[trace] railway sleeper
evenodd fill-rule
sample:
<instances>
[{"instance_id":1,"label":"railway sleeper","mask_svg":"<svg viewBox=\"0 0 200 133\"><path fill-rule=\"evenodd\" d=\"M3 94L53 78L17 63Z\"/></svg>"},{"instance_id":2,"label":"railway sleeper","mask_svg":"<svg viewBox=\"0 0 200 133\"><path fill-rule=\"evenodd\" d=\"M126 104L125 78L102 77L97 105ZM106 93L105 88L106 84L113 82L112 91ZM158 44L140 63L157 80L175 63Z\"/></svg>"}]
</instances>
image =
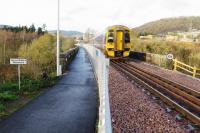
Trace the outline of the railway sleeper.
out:
<instances>
[{"instance_id":1,"label":"railway sleeper","mask_svg":"<svg viewBox=\"0 0 200 133\"><path fill-rule=\"evenodd\" d=\"M200 126L200 120L199 116L196 115L192 113L188 110L179 105L179 104L168 97L160 92L156 90L140 79L134 75L124 70L115 64L113 63L111 63L114 67L127 75L131 77L132 80L134 80L140 84L141 84L152 93L156 96L160 98L164 103L182 114L188 119L199 126Z\"/></svg>"},{"instance_id":2,"label":"railway sleeper","mask_svg":"<svg viewBox=\"0 0 200 133\"><path fill-rule=\"evenodd\" d=\"M150 78L145 80L147 80L151 79L152 80L160 85L161 83L162 85L163 86L171 90L172 92L173 90L176 94L180 95L190 101L200 106L200 99L197 98L191 95L190 95L187 93L183 91L181 91L177 88L164 82L165 81L160 81L154 77L152 77L144 72L143 71L139 71L135 69L136 70L133 70L137 72L141 74L139 75L142 79L143 76L140 75L146 75L144 76ZM129 68L130 71L133 71L127 64L126 68Z\"/></svg>"},{"instance_id":3,"label":"railway sleeper","mask_svg":"<svg viewBox=\"0 0 200 133\"><path fill-rule=\"evenodd\" d=\"M130 71L136 75L138 75L136 76L145 81L146 81L152 86L153 83L153 87L160 88L161 88L160 91L165 92L169 95L170 95L174 98L172 99L176 99L176 101L180 101L181 98L181 103L184 105L189 106L189 109L190 107L192 111L197 113L200 112L200 106L198 106L199 104L197 105L195 104L196 102L195 100L195 103L194 102L193 104L194 100L190 101L191 99L185 96L184 95L184 99L180 94L178 95L170 89L170 90L167 89L161 85L157 83L154 83L157 81L148 80L152 77L148 77L150 76L146 75L147 77L141 75L143 74L139 74L126 66L126 67L122 65L120 65L121 67L122 68L128 71ZM198 101L197 103L199 103Z\"/></svg>"},{"instance_id":4,"label":"railway sleeper","mask_svg":"<svg viewBox=\"0 0 200 133\"><path fill-rule=\"evenodd\" d=\"M176 82L170 80L163 77L161 77L157 75L146 71L134 65L129 63L130 64L126 63L127 64L134 68L135 68L148 74L165 82L173 86L174 87L176 87L183 91L188 93L189 94L194 96L198 98L200 98L200 92L197 91L187 87Z\"/></svg>"}]
</instances>

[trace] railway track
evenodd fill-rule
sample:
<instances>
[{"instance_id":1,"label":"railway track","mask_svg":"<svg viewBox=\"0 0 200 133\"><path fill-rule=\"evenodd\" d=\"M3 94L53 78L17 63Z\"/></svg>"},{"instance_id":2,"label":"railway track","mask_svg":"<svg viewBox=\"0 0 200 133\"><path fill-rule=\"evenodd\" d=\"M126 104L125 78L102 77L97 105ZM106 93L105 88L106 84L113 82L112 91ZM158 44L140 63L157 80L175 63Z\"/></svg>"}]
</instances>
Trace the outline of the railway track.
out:
<instances>
[{"instance_id":1,"label":"railway track","mask_svg":"<svg viewBox=\"0 0 200 133\"><path fill-rule=\"evenodd\" d=\"M185 117L189 119L190 121L199 126L200 126L200 92L194 90L185 86L157 75L149 72L138 67L132 64L128 63L119 62L111 61L111 65L129 77L129 79L133 80L139 83L140 84L151 93L157 97L158 97L169 106L179 112Z\"/></svg>"}]
</instances>

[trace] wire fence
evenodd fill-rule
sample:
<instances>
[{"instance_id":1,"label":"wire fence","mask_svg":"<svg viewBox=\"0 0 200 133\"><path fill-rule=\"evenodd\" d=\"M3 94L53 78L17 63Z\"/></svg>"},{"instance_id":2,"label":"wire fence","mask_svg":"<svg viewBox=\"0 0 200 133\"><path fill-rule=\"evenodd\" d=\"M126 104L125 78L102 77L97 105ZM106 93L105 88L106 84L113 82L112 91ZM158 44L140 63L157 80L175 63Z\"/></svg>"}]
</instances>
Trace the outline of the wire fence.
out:
<instances>
[{"instance_id":1,"label":"wire fence","mask_svg":"<svg viewBox=\"0 0 200 133\"><path fill-rule=\"evenodd\" d=\"M168 59L167 59L166 55L154 54L150 53L146 53L146 62L157 65L161 67L168 68L168 69L172 69L172 61Z\"/></svg>"},{"instance_id":2,"label":"wire fence","mask_svg":"<svg viewBox=\"0 0 200 133\"><path fill-rule=\"evenodd\" d=\"M151 53L147 53L139 52L131 51L129 57L135 59L147 62L148 63L157 65L161 67L168 68L166 69L171 69L172 71L173 65L173 61L166 58L168 57L165 55L155 54Z\"/></svg>"},{"instance_id":3,"label":"wire fence","mask_svg":"<svg viewBox=\"0 0 200 133\"><path fill-rule=\"evenodd\" d=\"M109 61L101 51L91 44L80 44L78 45L84 48L85 48L90 58L91 64L92 62L94 72L97 80L99 91L100 106L99 107L99 119L98 132L101 133L112 133L111 118L110 110L109 97L108 83L109 73Z\"/></svg>"}]
</instances>

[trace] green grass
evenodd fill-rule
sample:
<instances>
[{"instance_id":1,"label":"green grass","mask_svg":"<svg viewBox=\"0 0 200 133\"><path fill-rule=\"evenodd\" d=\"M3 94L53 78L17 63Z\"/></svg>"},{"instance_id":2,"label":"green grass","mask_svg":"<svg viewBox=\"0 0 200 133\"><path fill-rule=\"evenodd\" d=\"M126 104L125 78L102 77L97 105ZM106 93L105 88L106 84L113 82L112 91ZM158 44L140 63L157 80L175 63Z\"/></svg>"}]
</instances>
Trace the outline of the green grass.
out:
<instances>
[{"instance_id":1,"label":"green grass","mask_svg":"<svg viewBox=\"0 0 200 133\"><path fill-rule=\"evenodd\" d=\"M5 110L5 106L4 105L0 103L0 112L3 112Z\"/></svg>"},{"instance_id":2,"label":"green grass","mask_svg":"<svg viewBox=\"0 0 200 133\"><path fill-rule=\"evenodd\" d=\"M0 86L0 118L4 118L6 117L17 110L23 106L29 101L37 96L42 92L43 88L45 88L53 85L56 83L57 79L58 78L53 75L52 75L48 77L49 78L45 80L39 79L41 80L22 80L21 88L20 92L18 89L18 85L17 88L15 83L6 83ZM13 103L14 101L14 105Z\"/></svg>"},{"instance_id":3,"label":"green grass","mask_svg":"<svg viewBox=\"0 0 200 133\"><path fill-rule=\"evenodd\" d=\"M18 89L18 84L17 83L13 83L7 82L9 83L1 84L0 87L0 91L17 91Z\"/></svg>"},{"instance_id":4,"label":"green grass","mask_svg":"<svg viewBox=\"0 0 200 133\"><path fill-rule=\"evenodd\" d=\"M9 92L14 93L14 92L16 93L26 91L30 92L39 90L43 88L51 86L56 82L57 79L58 78L53 75L50 75L46 80L42 79L35 80L25 79L21 81L21 89L19 92L18 84L16 83L5 83L0 85L0 93L5 92Z\"/></svg>"},{"instance_id":5,"label":"green grass","mask_svg":"<svg viewBox=\"0 0 200 133\"><path fill-rule=\"evenodd\" d=\"M14 94L10 94L6 92L2 92L4 93L0 93L0 100L5 101L17 100L19 97Z\"/></svg>"}]
</instances>

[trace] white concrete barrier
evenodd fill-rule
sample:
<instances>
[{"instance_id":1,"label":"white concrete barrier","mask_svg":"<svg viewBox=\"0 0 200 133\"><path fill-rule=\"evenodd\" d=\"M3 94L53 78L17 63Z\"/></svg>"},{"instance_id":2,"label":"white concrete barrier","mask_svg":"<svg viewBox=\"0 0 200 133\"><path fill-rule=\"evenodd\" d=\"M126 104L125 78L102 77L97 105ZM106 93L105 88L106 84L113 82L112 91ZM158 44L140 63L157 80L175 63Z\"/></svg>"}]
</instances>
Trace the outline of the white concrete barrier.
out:
<instances>
[{"instance_id":1,"label":"white concrete barrier","mask_svg":"<svg viewBox=\"0 0 200 133\"><path fill-rule=\"evenodd\" d=\"M93 46L92 44L80 44L78 45L86 49L87 53L89 54L91 63L92 63L95 74L97 80L99 91L99 98L100 102L99 111L99 119L98 132L101 133L112 133L111 118L110 110L109 97L108 83L109 73L109 61L101 51Z\"/></svg>"}]
</instances>

